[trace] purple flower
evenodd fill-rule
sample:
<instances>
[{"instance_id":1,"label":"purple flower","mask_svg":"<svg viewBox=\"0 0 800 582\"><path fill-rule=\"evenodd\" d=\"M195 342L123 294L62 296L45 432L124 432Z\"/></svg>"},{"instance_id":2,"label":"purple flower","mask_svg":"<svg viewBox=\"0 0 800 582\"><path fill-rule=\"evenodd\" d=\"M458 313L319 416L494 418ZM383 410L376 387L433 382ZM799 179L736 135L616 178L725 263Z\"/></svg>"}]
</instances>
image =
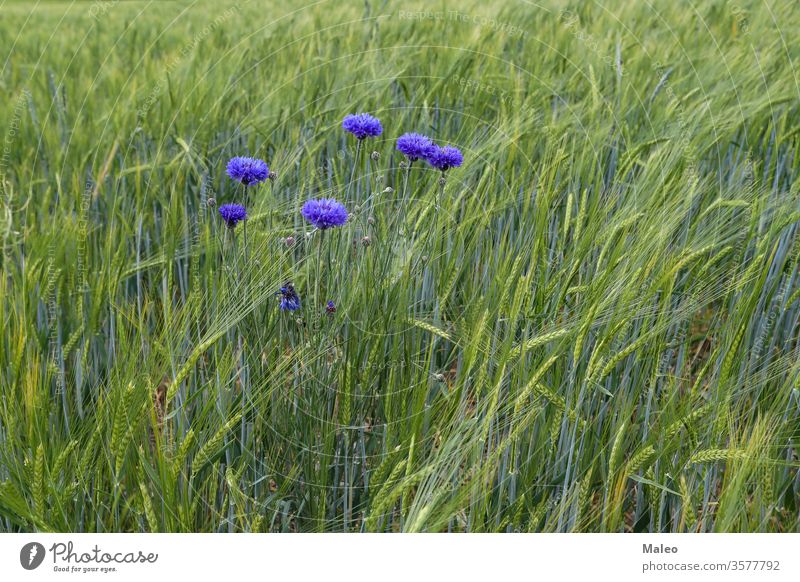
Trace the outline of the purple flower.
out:
<instances>
[{"instance_id":1,"label":"purple flower","mask_svg":"<svg viewBox=\"0 0 800 582\"><path fill-rule=\"evenodd\" d=\"M238 204L226 204L219 207L218 211L228 227L232 229L235 228L238 222L245 220L247 217L247 213L245 207Z\"/></svg>"},{"instance_id":2,"label":"purple flower","mask_svg":"<svg viewBox=\"0 0 800 582\"><path fill-rule=\"evenodd\" d=\"M427 151L426 159L430 165L444 172L451 168L461 166L463 162L463 155L459 149L451 146L446 146L442 147L434 146Z\"/></svg>"},{"instance_id":3,"label":"purple flower","mask_svg":"<svg viewBox=\"0 0 800 582\"><path fill-rule=\"evenodd\" d=\"M230 178L241 183L245 186L261 183L268 178L270 173L267 165L263 160L246 157L234 157L227 163L227 173Z\"/></svg>"},{"instance_id":4,"label":"purple flower","mask_svg":"<svg viewBox=\"0 0 800 582\"><path fill-rule=\"evenodd\" d=\"M347 132L351 133L360 140L370 137L375 137L381 134L383 129L381 123L377 118L365 113L360 113L355 115L351 114L346 116L343 121L342 126Z\"/></svg>"},{"instance_id":5,"label":"purple flower","mask_svg":"<svg viewBox=\"0 0 800 582\"><path fill-rule=\"evenodd\" d=\"M287 282L280 289L275 295L280 295L279 308L284 311L292 311L299 310L301 307L300 299L292 284Z\"/></svg>"},{"instance_id":6,"label":"purple flower","mask_svg":"<svg viewBox=\"0 0 800 582\"><path fill-rule=\"evenodd\" d=\"M329 300L327 303L326 307L326 311L328 314L332 314L336 312L336 307L333 301Z\"/></svg>"},{"instance_id":7,"label":"purple flower","mask_svg":"<svg viewBox=\"0 0 800 582\"><path fill-rule=\"evenodd\" d=\"M406 156L410 162L416 161L417 159L424 158L428 155L429 151L434 145L430 138L420 134L414 133L406 133L397 139L396 148Z\"/></svg>"},{"instance_id":8,"label":"purple flower","mask_svg":"<svg viewBox=\"0 0 800 582\"><path fill-rule=\"evenodd\" d=\"M324 230L333 227L338 227L344 225L349 217L346 208L340 203L334 199L321 198L307 201L303 206L301 212L303 217L310 223L319 229Z\"/></svg>"}]
</instances>

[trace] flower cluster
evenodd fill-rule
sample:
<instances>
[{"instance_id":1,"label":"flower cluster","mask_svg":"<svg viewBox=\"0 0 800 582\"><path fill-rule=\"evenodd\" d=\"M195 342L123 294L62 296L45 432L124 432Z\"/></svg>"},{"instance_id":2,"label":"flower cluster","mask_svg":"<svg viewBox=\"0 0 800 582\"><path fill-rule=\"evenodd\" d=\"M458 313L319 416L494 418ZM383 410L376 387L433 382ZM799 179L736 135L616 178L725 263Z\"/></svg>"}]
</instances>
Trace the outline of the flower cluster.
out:
<instances>
[{"instance_id":1,"label":"flower cluster","mask_svg":"<svg viewBox=\"0 0 800 582\"><path fill-rule=\"evenodd\" d=\"M404 134L397 139L396 147L408 160L407 168L415 161L422 159L443 173L463 164L463 155L459 149L450 145L440 146L427 136L414 132ZM306 221L321 231L345 225L349 217L346 207L334 198L308 199L302 207L301 214ZM263 160L247 157L234 157L227 163L226 172L231 179L247 187L269 180L274 180L276 175ZM380 120L367 113L346 115L342 123L342 128L360 140L381 135L383 130ZM233 203L220 206L218 211L226 226L232 230L241 222L249 218L245 206ZM279 299L279 308L284 311L295 311L301 309L300 297L292 284L287 282L275 294ZM325 306L325 312L332 316L338 308L330 299ZM294 245L294 238L290 236L284 240L287 247ZM370 236L364 236L361 243L367 247L371 241ZM380 153L373 151L372 158L377 161ZM383 192L392 192L391 187ZM439 182L444 183L444 175ZM209 206L213 205L209 198Z\"/></svg>"},{"instance_id":2,"label":"flower cluster","mask_svg":"<svg viewBox=\"0 0 800 582\"><path fill-rule=\"evenodd\" d=\"M231 179L240 183L247 187L264 181L274 175L263 160L247 157L235 157L230 159L226 167L226 172ZM218 212L229 229L234 230L238 223L247 219L247 210L243 205L234 203L220 206ZM212 197L208 201L208 206L212 206L217 202Z\"/></svg>"},{"instance_id":3,"label":"flower cluster","mask_svg":"<svg viewBox=\"0 0 800 582\"><path fill-rule=\"evenodd\" d=\"M396 146L397 150L404 154L408 160L409 164L419 159L424 159L432 166L440 171L445 172L451 168L458 167L463 164L463 156L461 152L458 148L448 145L443 147L435 144L431 139L426 136L416 133L407 133L398 138Z\"/></svg>"}]
</instances>

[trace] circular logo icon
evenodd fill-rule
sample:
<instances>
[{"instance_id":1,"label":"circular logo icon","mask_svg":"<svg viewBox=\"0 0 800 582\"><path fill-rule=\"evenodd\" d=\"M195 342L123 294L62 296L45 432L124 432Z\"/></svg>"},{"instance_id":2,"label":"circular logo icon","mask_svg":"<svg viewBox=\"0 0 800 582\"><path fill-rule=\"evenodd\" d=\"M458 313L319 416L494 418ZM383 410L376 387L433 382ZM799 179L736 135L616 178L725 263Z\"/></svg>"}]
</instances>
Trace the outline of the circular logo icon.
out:
<instances>
[{"instance_id":1,"label":"circular logo icon","mask_svg":"<svg viewBox=\"0 0 800 582\"><path fill-rule=\"evenodd\" d=\"M40 566L45 557L45 549L43 545L37 542L30 542L23 546L20 552L20 562L23 568L27 570L33 570Z\"/></svg>"}]
</instances>

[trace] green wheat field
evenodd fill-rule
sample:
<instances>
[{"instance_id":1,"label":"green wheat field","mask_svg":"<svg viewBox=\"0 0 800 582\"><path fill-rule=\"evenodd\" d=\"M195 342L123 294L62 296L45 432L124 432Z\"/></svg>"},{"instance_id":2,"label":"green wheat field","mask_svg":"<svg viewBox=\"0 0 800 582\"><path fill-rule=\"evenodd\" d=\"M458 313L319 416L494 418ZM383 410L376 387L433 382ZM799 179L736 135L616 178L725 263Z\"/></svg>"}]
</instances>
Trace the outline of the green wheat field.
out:
<instances>
[{"instance_id":1,"label":"green wheat field","mask_svg":"<svg viewBox=\"0 0 800 582\"><path fill-rule=\"evenodd\" d=\"M800 526L800 9L793 0L463 2L369 1L0 1L0 322L0 531L15 532L799 532ZM420 161L407 168L395 140L410 131L462 149L465 163L442 174ZM345 226L320 231L304 221L300 209L308 199L340 200L351 214ZM225 171L234 156L263 158L276 176L244 191ZM345 114L369 112L383 123L382 135L360 141L341 128ZM249 218L235 230L224 226L217 207L246 201ZM282 311L276 291L290 281L303 303L298 311Z\"/></svg>"}]
</instances>

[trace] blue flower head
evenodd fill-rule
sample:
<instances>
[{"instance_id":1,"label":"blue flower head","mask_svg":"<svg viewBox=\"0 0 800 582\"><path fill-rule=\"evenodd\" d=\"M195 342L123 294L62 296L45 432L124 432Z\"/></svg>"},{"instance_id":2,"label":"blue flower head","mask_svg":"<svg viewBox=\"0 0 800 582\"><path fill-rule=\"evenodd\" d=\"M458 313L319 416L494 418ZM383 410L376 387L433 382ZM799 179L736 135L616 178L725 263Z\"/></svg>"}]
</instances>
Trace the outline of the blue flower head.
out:
<instances>
[{"instance_id":1,"label":"blue flower head","mask_svg":"<svg viewBox=\"0 0 800 582\"><path fill-rule=\"evenodd\" d=\"M432 147L435 147L431 139L423 135L415 133L406 133L397 139L396 148L407 157L410 162L426 157Z\"/></svg>"},{"instance_id":2,"label":"blue flower head","mask_svg":"<svg viewBox=\"0 0 800 582\"><path fill-rule=\"evenodd\" d=\"M234 157L227 163L227 173L230 178L241 183L245 186L257 184L264 181L268 178L270 173L267 165L263 160L246 157Z\"/></svg>"},{"instance_id":3,"label":"blue flower head","mask_svg":"<svg viewBox=\"0 0 800 582\"><path fill-rule=\"evenodd\" d=\"M435 146L430 149L425 157L430 165L444 172L451 168L461 166L463 162L463 155L459 149L451 146L445 146L443 147Z\"/></svg>"},{"instance_id":4,"label":"blue flower head","mask_svg":"<svg viewBox=\"0 0 800 582\"><path fill-rule=\"evenodd\" d=\"M295 311L301 309L301 304L300 299L292 284L287 282L280 289L275 295L280 295L279 304L279 308L284 311Z\"/></svg>"},{"instance_id":5,"label":"blue flower head","mask_svg":"<svg viewBox=\"0 0 800 582\"><path fill-rule=\"evenodd\" d=\"M383 129L381 123L377 118L365 113L347 115L342 122L342 126L347 132L351 133L360 140L370 137L375 137L381 134Z\"/></svg>"},{"instance_id":6,"label":"blue flower head","mask_svg":"<svg viewBox=\"0 0 800 582\"><path fill-rule=\"evenodd\" d=\"M332 314L336 312L336 308L335 303L331 300L330 299L327 303L326 307L326 311L328 314Z\"/></svg>"},{"instance_id":7,"label":"blue flower head","mask_svg":"<svg viewBox=\"0 0 800 582\"><path fill-rule=\"evenodd\" d=\"M307 201L303 206L301 211L302 215L306 220L317 228L323 230L344 225L348 218L348 213L344 205L333 199L322 198Z\"/></svg>"},{"instance_id":8,"label":"blue flower head","mask_svg":"<svg viewBox=\"0 0 800 582\"><path fill-rule=\"evenodd\" d=\"M219 207L218 211L228 227L232 229L241 221L245 220L247 217L247 213L245 207L238 204L226 204Z\"/></svg>"}]
</instances>

